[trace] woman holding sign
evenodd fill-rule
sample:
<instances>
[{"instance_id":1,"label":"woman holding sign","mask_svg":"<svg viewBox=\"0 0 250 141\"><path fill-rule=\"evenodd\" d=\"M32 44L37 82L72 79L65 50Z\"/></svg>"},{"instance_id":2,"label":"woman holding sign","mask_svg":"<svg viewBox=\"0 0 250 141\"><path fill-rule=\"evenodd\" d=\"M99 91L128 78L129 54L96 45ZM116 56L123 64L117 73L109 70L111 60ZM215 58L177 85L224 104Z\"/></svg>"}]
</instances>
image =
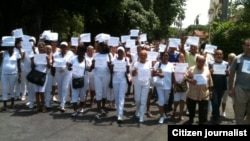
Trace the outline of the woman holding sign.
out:
<instances>
[{"instance_id":1,"label":"woman holding sign","mask_svg":"<svg viewBox=\"0 0 250 141\"><path fill-rule=\"evenodd\" d=\"M161 61L155 63L154 68L153 75L162 78L164 83L163 84L162 86L156 86L157 91L158 95L158 101L160 116L159 123L162 124L166 118L164 105L168 104L170 92L175 83L174 70L174 65L168 61L169 59L169 53L165 52L163 53L161 53L160 58Z\"/></svg>"},{"instance_id":2,"label":"woman holding sign","mask_svg":"<svg viewBox=\"0 0 250 141\"><path fill-rule=\"evenodd\" d=\"M79 112L83 111L84 105L85 105L85 101L87 86L88 86L87 83L88 77L86 72L88 67L87 66L86 60L84 56L85 52L85 47L83 46L79 46L76 51L76 55L71 61L69 65L70 67L69 66L70 71L72 68L72 96L71 101L73 105L73 109L74 111L72 114L73 117L78 115ZM75 78L79 80L78 78L81 78L83 83L84 84L76 88L73 82ZM78 112L78 101L80 97L80 108Z\"/></svg>"},{"instance_id":3,"label":"woman holding sign","mask_svg":"<svg viewBox=\"0 0 250 141\"><path fill-rule=\"evenodd\" d=\"M118 56L112 61L112 65L113 85L113 89L115 96L115 101L117 109L116 111L118 112L116 114L117 118L117 122L120 124L123 118L123 114L125 98L125 92L126 94L128 84L127 83L126 76L129 72L129 65L125 55L125 51L124 47L121 46L117 48Z\"/></svg>"},{"instance_id":4,"label":"woman holding sign","mask_svg":"<svg viewBox=\"0 0 250 141\"><path fill-rule=\"evenodd\" d=\"M55 79L57 83L59 98L60 96L60 108L61 112L65 112L65 106L67 94L68 94L69 82L71 80L72 74L70 70L68 70L68 65L74 55L74 53L73 52L69 50L67 41L66 43L64 40L60 45L61 46L61 50L60 52L56 52L53 56L53 67L55 67Z\"/></svg>"},{"instance_id":5,"label":"woman holding sign","mask_svg":"<svg viewBox=\"0 0 250 141\"><path fill-rule=\"evenodd\" d=\"M34 69L40 72L47 73L47 69L51 67L50 58L47 54L47 50L46 45L44 42L40 42L38 45L39 54L34 54L34 56L35 57L31 58L31 65L32 69ZM33 84L34 91L36 96L35 97L37 105L37 107L36 111L39 112L39 111L46 112L45 101L45 89L47 81L47 74L45 76L45 81L43 85Z\"/></svg>"},{"instance_id":6,"label":"woman holding sign","mask_svg":"<svg viewBox=\"0 0 250 141\"><path fill-rule=\"evenodd\" d=\"M132 76L134 77L133 82L134 80L134 93L135 99L136 111L135 115L139 118L139 122L144 122L144 116L146 109L147 100L150 87L150 82L152 74L151 67L151 61L147 61L147 51L143 49L139 53L139 61L136 61L134 64L132 71Z\"/></svg>"}]
</instances>

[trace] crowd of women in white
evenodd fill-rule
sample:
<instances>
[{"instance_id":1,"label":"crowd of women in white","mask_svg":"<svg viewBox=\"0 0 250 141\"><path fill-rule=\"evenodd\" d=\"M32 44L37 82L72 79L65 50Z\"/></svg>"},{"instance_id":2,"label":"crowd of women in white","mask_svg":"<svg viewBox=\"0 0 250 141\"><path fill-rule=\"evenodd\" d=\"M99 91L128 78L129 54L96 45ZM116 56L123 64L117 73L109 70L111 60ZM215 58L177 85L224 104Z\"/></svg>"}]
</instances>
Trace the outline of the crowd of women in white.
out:
<instances>
[{"instance_id":1,"label":"crowd of women in white","mask_svg":"<svg viewBox=\"0 0 250 141\"><path fill-rule=\"evenodd\" d=\"M120 43L117 45L112 45L106 44L111 35L101 33L96 36L95 41L95 45L89 45L84 48L84 42L78 41L78 46L73 46L72 42L61 41L58 47L58 38L49 38L41 36L37 42L35 37L29 37L28 42L33 42L33 46L23 44L24 40L16 40L15 47L13 50L13 55L6 53L11 49L0 52L3 56L2 67L2 73L1 77L3 89L2 98L5 103L3 109L7 107L8 93L11 93L11 98L22 96L25 98L27 92L28 94L29 108L34 109L35 100L37 105L35 110L45 112L51 106L52 92L55 86L57 86L60 103L60 108L61 112L65 112L65 105L67 96L69 95L68 91L69 87L71 91L70 97L73 108L72 116L76 116L83 111L87 92L91 93L92 101L94 93L97 105L98 118L105 113L105 106L106 100L115 102L117 119L120 123L123 119L123 115L125 99L125 93L127 92L128 80L132 82L134 90L135 108L135 115L139 118L139 122L144 122L144 117L146 109L146 105L150 88L154 87L152 79L155 75L163 78L163 86L156 86L158 97L158 101L160 116L159 123L163 123L166 118L164 106L168 101L170 91L176 81L175 79L178 75L178 82L183 81L184 77L179 76L184 74L183 70L175 75L175 65L172 63L168 63L169 55L166 48L160 56L160 50L152 50L149 45L137 40L133 40L137 52L133 53L125 44ZM26 78L31 69L35 69L42 72L46 73L46 80L43 86L30 83ZM84 77L84 86L81 88L72 88L72 78ZM175 96L175 101L185 101L186 97L186 92L178 92L181 94ZM157 52L154 61L149 60L148 52ZM183 55L180 55L180 63L186 64ZM32 49L28 49L24 46L26 45ZM184 103L182 103L182 112L184 107ZM75 51L69 50L74 47ZM47 40L51 43L46 44ZM12 106L15 104L12 100ZM131 44L131 42L125 42ZM110 80L112 84L111 88Z\"/></svg>"}]
</instances>

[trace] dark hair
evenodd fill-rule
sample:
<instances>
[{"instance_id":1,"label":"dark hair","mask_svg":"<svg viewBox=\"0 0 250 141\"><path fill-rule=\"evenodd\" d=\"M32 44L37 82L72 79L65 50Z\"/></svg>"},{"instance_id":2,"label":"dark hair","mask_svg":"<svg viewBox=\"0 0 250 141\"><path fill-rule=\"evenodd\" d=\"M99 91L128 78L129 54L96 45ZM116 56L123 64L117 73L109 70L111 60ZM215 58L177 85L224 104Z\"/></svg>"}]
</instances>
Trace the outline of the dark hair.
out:
<instances>
[{"instance_id":1,"label":"dark hair","mask_svg":"<svg viewBox=\"0 0 250 141\"><path fill-rule=\"evenodd\" d=\"M78 46L77 49L77 53L80 52L84 54L86 52L87 48L86 46Z\"/></svg>"},{"instance_id":2,"label":"dark hair","mask_svg":"<svg viewBox=\"0 0 250 141\"><path fill-rule=\"evenodd\" d=\"M105 53L109 53L109 48L107 44L103 42L100 42L99 44L99 48L102 48L102 51L99 53L107 54Z\"/></svg>"},{"instance_id":3,"label":"dark hair","mask_svg":"<svg viewBox=\"0 0 250 141\"><path fill-rule=\"evenodd\" d=\"M18 46L16 45L22 41L22 38L16 38L15 41L15 46Z\"/></svg>"}]
</instances>

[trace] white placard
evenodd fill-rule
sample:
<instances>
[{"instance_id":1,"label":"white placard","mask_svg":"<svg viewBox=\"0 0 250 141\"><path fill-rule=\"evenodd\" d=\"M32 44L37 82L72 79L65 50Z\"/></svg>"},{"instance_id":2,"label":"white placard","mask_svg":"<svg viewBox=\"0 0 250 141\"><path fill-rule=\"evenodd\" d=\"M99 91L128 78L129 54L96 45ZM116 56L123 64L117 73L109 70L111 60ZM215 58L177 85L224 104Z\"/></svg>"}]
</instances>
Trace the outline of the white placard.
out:
<instances>
[{"instance_id":1,"label":"white placard","mask_svg":"<svg viewBox=\"0 0 250 141\"><path fill-rule=\"evenodd\" d=\"M176 38L169 38L168 48L169 47L178 48L180 44L180 39Z\"/></svg>"},{"instance_id":2,"label":"white placard","mask_svg":"<svg viewBox=\"0 0 250 141\"><path fill-rule=\"evenodd\" d=\"M209 44L206 44L205 47L204 52L205 52L209 53L214 54L214 52L217 48L217 46Z\"/></svg>"},{"instance_id":3,"label":"white placard","mask_svg":"<svg viewBox=\"0 0 250 141\"><path fill-rule=\"evenodd\" d=\"M114 71L122 71L126 70L126 62L122 61L115 61L113 62L114 66Z\"/></svg>"},{"instance_id":4,"label":"white placard","mask_svg":"<svg viewBox=\"0 0 250 141\"><path fill-rule=\"evenodd\" d=\"M22 38L23 42L29 42L29 41L31 37L32 36L25 35L24 34Z\"/></svg>"},{"instance_id":5,"label":"white placard","mask_svg":"<svg viewBox=\"0 0 250 141\"><path fill-rule=\"evenodd\" d=\"M78 42L79 38L77 37L71 37L71 46L78 46Z\"/></svg>"},{"instance_id":6,"label":"white placard","mask_svg":"<svg viewBox=\"0 0 250 141\"><path fill-rule=\"evenodd\" d=\"M66 60L63 58L54 58L53 68L54 67L66 67Z\"/></svg>"},{"instance_id":7,"label":"white placard","mask_svg":"<svg viewBox=\"0 0 250 141\"><path fill-rule=\"evenodd\" d=\"M32 51L33 43L33 42L24 41L26 42L22 41L21 44L22 48L25 52L29 52Z\"/></svg>"},{"instance_id":8,"label":"white placard","mask_svg":"<svg viewBox=\"0 0 250 141\"><path fill-rule=\"evenodd\" d=\"M130 32L130 36L135 37L137 37L139 34L139 30L135 29L131 29Z\"/></svg>"},{"instance_id":9,"label":"white placard","mask_svg":"<svg viewBox=\"0 0 250 141\"><path fill-rule=\"evenodd\" d=\"M137 54L137 46L135 45L130 47L130 52L133 54Z\"/></svg>"},{"instance_id":10,"label":"white placard","mask_svg":"<svg viewBox=\"0 0 250 141\"><path fill-rule=\"evenodd\" d=\"M121 37L121 42L124 43L131 38L130 37L129 35L124 35L122 36Z\"/></svg>"},{"instance_id":11,"label":"white placard","mask_svg":"<svg viewBox=\"0 0 250 141\"><path fill-rule=\"evenodd\" d=\"M15 37L13 36L3 36L2 38L2 42L1 46L10 46L14 47L15 45Z\"/></svg>"},{"instance_id":12,"label":"white placard","mask_svg":"<svg viewBox=\"0 0 250 141\"><path fill-rule=\"evenodd\" d=\"M243 63L242 68L242 72L244 72L250 74L250 61L244 60Z\"/></svg>"},{"instance_id":13,"label":"white placard","mask_svg":"<svg viewBox=\"0 0 250 141\"><path fill-rule=\"evenodd\" d=\"M47 54L45 53L41 53L43 54L34 54L34 63L40 65L46 65L47 63L47 57L46 59Z\"/></svg>"},{"instance_id":14,"label":"white placard","mask_svg":"<svg viewBox=\"0 0 250 141\"><path fill-rule=\"evenodd\" d=\"M164 52L166 48L166 45L164 44L160 44L159 47L159 52Z\"/></svg>"},{"instance_id":15,"label":"white placard","mask_svg":"<svg viewBox=\"0 0 250 141\"><path fill-rule=\"evenodd\" d=\"M91 42L91 33L84 33L80 35L80 42L84 42L88 43Z\"/></svg>"},{"instance_id":16,"label":"white placard","mask_svg":"<svg viewBox=\"0 0 250 141\"><path fill-rule=\"evenodd\" d=\"M13 32L13 33L16 39L17 38L22 38L23 36L23 32L22 28L18 28L20 29L15 29Z\"/></svg>"},{"instance_id":17,"label":"white placard","mask_svg":"<svg viewBox=\"0 0 250 141\"><path fill-rule=\"evenodd\" d=\"M186 39L186 44L197 46L199 45L199 37L195 36L188 36L187 41Z\"/></svg>"},{"instance_id":18,"label":"white placard","mask_svg":"<svg viewBox=\"0 0 250 141\"><path fill-rule=\"evenodd\" d=\"M132 39L128 39L130 40L127 40L125 46L126 48L130 48L137 45L135 44L136 42L136 40Z\"/></svg>"},{"instance_id":19,"label":"white placard","mask_svg":"<svg viewBox=\"0 0 250 141\"><path fill-rule=\"evenodd\" d=\"M49 40L52 41L58 41L58 33L55 32L51 32L49 35Z\"/></svg>"},{"instance_id":20,"label":"white placard","mask_svg":"<svg viewBox=\"0 0 250 141\"><path fill-rule=\"evenodd\" d=\"M226 75L226 71L225 73L227 66L228 65L222 64L213 64L213 74L224 75Z\"/></svg>"},{"instance_id":21,"label":"white placard","mask_svg":"<svg viewBox=\"0 0 250 141\"><path fill-rule=\"evenodd\" d=\"M194 78L196 81L197 82L196 85L207 85L207 80L205 75L199 74L194 74Z\"/></svg>"},{"instance_id":22,"label":"white placard","mask_svg":"<svg viewBox=\"0 0 250 141\"><path fill-rule=\"evenodd\" d=\"M43 32L40 37L42 39L46 39L46 37L48 41L49 39L49 35L50 37L51 30L47 30L43 31Z\"/></svg>"},{"instance_id":23,"label":"white placard","mask_svg":"<svg viewBox=\"0 0 250 141\"><path fill-rule=\"evenodd\" d=\"M144 42L147 41L147 34L143 33L145 34L141 34L140 37L140 41Z\"/></svg>"},{"instance_id":24,"label":"white placard","mask_svg":"<svg viewBox=\"0 0 250 141\"><path fill-rule=\"evenodd\" d=\"M147 53L147 60L153 61L157 61L157 58L159 54L158 52L150 51L148 52Z\"/></svg>"},{"instance_id":25,"label":"white placard","mask_svg":"<svg viewBox=\"0 0 250 141\"><path fill-rule=\"evenodd\" d=\"M115 47L119 46L119 37L110 37L108 41L108 46L112 46Z\"/></svg>"},{"instance_id":26,"label":"white placard","mask_svg":"<svg viewBox=\"0 0 250 141\"><path fill-rule=\"evenodd\" d=\"M188 67L188 63L176 63L175 66L175 72L181 73L185 73L186 72Z\"/></svg>"}]
</instances>

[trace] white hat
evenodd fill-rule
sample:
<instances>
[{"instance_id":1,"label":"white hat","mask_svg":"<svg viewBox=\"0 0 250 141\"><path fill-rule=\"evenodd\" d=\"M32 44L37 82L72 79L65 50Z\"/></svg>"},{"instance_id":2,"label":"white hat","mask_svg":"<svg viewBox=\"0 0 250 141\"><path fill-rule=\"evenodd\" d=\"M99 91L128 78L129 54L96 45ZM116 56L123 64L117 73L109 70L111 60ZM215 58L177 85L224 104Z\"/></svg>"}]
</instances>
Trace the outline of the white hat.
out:
<instances>
[{"instance_id":1,"label":"white hat","mask_svg":"<svg viewBox=\"0 0 250 141\"><path fill-rule=\"evenodd\" d=\"M65 45L63 46L68 46L68 43L64 41L60 43L61 46Z\"/></svg>"},{"instance_id":2,"label":"white hat","mask_svg":"<svg viewBox=\"0 0 250 141\"><path fill-rule=\"evenodd\" d=\"M117 51L122 50L124 53L125 51L124 47L120 46L117 48Z\"/></svg>"},{"instance_id":3,"label":"white hat","mask_svg":"<svg viewBox=\"0 0 250 141\"><path fill-rule=\"evenodd\" d=\"M35 44L36 42L36 38L32 36L31 38L30 36L30 40L32 40Z\"/></svg>"},{"instance_id":4,"label":"white hat","mask_svg":"<svg viewBox=\"0 0 250 141\"><path fill-rule=\"evenodd\" d=\"M109 34L101 33L97 35L96 34L95 41L101 42L104 42L110 39L110 35Z\"/></svg>"}]
</instances>

